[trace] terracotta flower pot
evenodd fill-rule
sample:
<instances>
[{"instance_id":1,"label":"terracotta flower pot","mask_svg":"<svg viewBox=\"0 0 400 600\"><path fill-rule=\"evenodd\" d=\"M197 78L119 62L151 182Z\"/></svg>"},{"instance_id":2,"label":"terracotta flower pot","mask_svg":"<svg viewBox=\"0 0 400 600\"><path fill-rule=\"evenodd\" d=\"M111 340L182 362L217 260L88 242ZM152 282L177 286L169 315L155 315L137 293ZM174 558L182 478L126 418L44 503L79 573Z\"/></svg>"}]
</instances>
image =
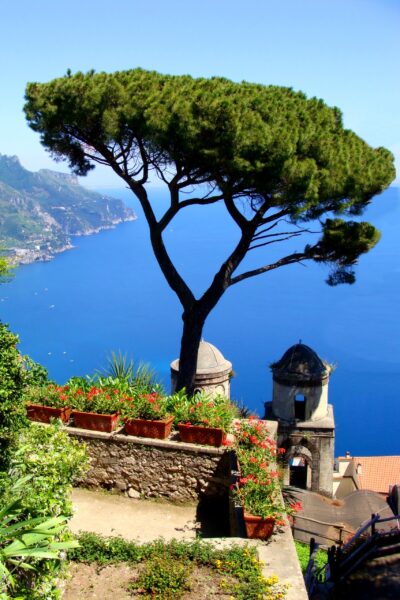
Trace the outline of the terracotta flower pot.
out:
<instances>
[{"instance_id":1,"label":"terracotta flower pot","mask_svg":"<svg viewBox=\"0 0 400 600\"><path fill-rule=\"evenodd\" d=\"M73 410L72 415L75 426L79 428L92 430L110 433L116 429L118 423L119 413L110 414L103 414L84 412Z\"/></svg>"},{"instance_id":2,"label":"terracotta flower pot","mask_svg":"<svg viewBox=\"0 0 400 600\"><path fill-rule=\"evenodd\" d=\"M45 406L40 405L28 404L26 408L27 412L27 416L29 420L46 423L50 423L50 418L56 418L61 419L62 422L68 422L71 414L71 408L67 407L58 408Z\"/></svg>"},{"instance_id":3,"label":"terracotta flower pot","mask_svg":"<svg viewBox=\"0 0 400 600\"><path fill-rule=\"evenodd\" d=\"M218 447L222 445L226 439L226 433L220 428L182 424L178 424L180 439L184 442L215 446Z\"/></svg>"},{"instance_id":4,"label":"terracotta flower pot","mask_svg":"<svg viewBox=\"0 0 400 600\"><path fill-rule=\"evenodd\" d=\"M275 522L275 518L271 517L265 518L258 516L254 516L244 512L244 518L247 536L248 538L255 539L261 539L266 540L270 538L274 530Z\"/></svg>"},{"instance_id":5,"label":"terracotta flower pot","mask_svg":"<svg viewBox=\"0 0 400 600\"><path fill-rule=\"evenodd\" d=\"M125 423L125 431L127 434L136 436L157 439L166 439L170 434L172 428L173 416L164 419L158 420L134 419L128 419Z\"/></svg>"}]
</instances>

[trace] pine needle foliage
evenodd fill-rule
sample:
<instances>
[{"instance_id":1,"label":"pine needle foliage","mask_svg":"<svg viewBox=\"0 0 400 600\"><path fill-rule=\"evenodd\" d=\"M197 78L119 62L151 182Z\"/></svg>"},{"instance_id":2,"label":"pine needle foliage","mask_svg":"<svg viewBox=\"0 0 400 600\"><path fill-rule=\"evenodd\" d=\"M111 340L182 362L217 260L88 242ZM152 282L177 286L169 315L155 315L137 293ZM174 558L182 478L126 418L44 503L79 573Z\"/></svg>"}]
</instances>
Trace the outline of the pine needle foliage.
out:
<instances>
[{"instance_id":1,"label":"pine needle foliage","mask_svg":"<svg viewBox=\"0 0 400 600\"><path fill-rule=\"evenodd\" d=\"M71 73L46 83L31 83L27 85L25 111L29 126L40 134L42 143L56 159L67 160L75 174L86 175L96 164L109 165L137 197L149 226L152 249L165 278L183 306L183 329L176 387L193 395L198 350L206 319L228 288L246 279L289 265L312 260L330 265L331 272L327 279L328 284L353 283L355 278L354 266L361 255L373 247L379 239L379 233L371 224L355 222L374 197L382 192L395 177L394 157L387 149L371 147L353 132L344 128L340 109L287 87L267 86L246 82L236 83L220 77L208 79L166 75L141 69L109 73ZM198 299L173 263L162 238L179 211L192 206L206 206L216 203L224 204L227 216L237 227L240 236ZM155 175L164 186L170 200L163 215L156 210L149 185ZM254 250L259 257L259 267L247 269L241 266L248 253ZM295 252L289 240L304 241ZM308 242L312 235L319 236L314 244Z\"/></svg>"}]
</instances>

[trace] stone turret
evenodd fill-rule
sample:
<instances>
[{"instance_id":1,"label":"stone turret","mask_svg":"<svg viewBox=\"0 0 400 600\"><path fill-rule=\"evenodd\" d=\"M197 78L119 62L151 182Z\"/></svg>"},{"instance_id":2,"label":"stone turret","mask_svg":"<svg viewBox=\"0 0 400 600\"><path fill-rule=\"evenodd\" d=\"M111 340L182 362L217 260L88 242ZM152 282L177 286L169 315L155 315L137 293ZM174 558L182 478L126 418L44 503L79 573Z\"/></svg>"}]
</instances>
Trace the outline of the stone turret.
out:
<instances>
[{"instance_id":1,"label":"stone turret","mask_svg":"<svg viewBox=\"0 0 400 600\"><path fill-rule=\"evenodd\" d=\"M272 408L274 416L279 420L286 422L307 421L316 421L327 416L328 412L328 385L331 366L320 358L311 348L301 343L298 343L289 348L284 354L281 359L271 366L273 377L273 395Z\"/></svg>"},{"instance_id":2,"label":"stone turret","mask_svg":"<svg viewBox=\"0 0 400 600\"><path fill-rule=\"evenodd\" d=\"M199 347L196 370L195 383L195 391L205 391L212 395L222 394L230 398L230 379L232 371L232 363L225 359L221 352L209 342L201 341ZM175 359L170 365L171 371L171 387L173 393L176 388L177 377L179 370L179 359Z\"/></svg>"},{"instance_id":3,"label":"stone turret","mask_svg":"<svg viewBox=\"0 0 400 600\"><path fill-rule=\"evenodd\" d=\"M315 351L301 342L289 348L279 360L271 365L273 377L273 396L272 403L266 403L266 417L278 420L278 444L286 450L283 477L284 483L322 493L332 496L333 463L335 426L332 406L328 404L328 385L332 367L318 356Z\"/></svg>"}]
</instances>

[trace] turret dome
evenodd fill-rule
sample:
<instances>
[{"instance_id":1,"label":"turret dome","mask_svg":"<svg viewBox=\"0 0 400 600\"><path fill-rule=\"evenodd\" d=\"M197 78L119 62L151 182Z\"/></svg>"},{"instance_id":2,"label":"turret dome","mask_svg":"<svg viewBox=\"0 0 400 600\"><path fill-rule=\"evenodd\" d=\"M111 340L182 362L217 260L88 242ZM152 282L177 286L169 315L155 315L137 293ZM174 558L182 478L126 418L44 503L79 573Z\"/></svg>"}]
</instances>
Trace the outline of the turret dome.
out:
<instances>
[{"instance_id":1,"label":"turret dome","mask_svg":"<svg viewBox=\"0 0 400 600\"><path fill-rule=\"evenodd\" d=\"M328 380L331 369L330 365L319 357L316 352L306 345L301 343L298 343L289 348L284 354L280 360L271 365L274 381L280 383L292 385L295 384L321 384Z\"/></svg>"},{"instance_id":2,"label":"turret dome","mask_svg":"<svg viewBox=\"0 0 400 600\"><path fill-rule=\"evenodd\" d=\"M203 390L212 395L222 394L229 398L230 392L230 379L232 372L232 363L226 359L218 349L210 343L202 340L199 345L195 379L195 391ZM179 359L175 359L170 365L171 371L171 386L173 393L176 388L177 377L179 370Z\"/></svg>"},{"instance_id":3,"label":"turret dome","mask_svg":"<svg viewBox=\"0 0 400 600\"><path fill-rule=\"evenodd\" d=\"M197 373L219 371L229 368L230 370L232 366L230 362L226 360L222 354L215 346L210 343L205 341L201 341L199 346L196 371Z\"/></svg>"}]
</instances>

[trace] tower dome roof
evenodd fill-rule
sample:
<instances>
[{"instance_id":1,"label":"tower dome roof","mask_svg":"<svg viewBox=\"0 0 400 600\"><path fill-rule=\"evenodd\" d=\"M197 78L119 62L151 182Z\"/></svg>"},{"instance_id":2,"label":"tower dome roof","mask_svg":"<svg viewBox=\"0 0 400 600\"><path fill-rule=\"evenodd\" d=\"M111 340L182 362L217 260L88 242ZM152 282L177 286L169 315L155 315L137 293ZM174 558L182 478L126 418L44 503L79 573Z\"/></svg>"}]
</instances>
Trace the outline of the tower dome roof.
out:
<instances>
[{"instance_id":1,"label":"tower dome roof","mask_svg":"<svg viewBox=\"0 0 400 600\"><path fill-rule=\"evenodd\" d=\"M288 384L320 384L328 380L331 369L330 365L319 357L316 352L306 345L301 343L298 343L289 348L284 354L280 360L272 364L271 367L273 374L273 379L279 383Z\"/></svg>"},{"instance_id":2,"label":"tower dome roof","mask_svg":"<svg viewBox=\"0 0 400 600\"><path fill-rule=\"evenodd\" d=\"M226 371L231 371L232 367L232 363L225 359L221 352L216 347L210 343L202 340L199 345L196 370L196 375L219 373ZM171 363L171 368L177 371L179 370L179 358Z\"/></svg>"},{"instance_id":3,"label":"tower dome roof","mask_svg":"<svg viewBox=\"0 0 400 600\"><path fill-rule=\"evenodd\" d=\"M228 364L230 365L229 361L227 361L219 350L215 346L210 343L205 341L201 341L199 346L197 362L197 372L215 370L219 370L227 368Z\"/></svg>"}]
</instances>

